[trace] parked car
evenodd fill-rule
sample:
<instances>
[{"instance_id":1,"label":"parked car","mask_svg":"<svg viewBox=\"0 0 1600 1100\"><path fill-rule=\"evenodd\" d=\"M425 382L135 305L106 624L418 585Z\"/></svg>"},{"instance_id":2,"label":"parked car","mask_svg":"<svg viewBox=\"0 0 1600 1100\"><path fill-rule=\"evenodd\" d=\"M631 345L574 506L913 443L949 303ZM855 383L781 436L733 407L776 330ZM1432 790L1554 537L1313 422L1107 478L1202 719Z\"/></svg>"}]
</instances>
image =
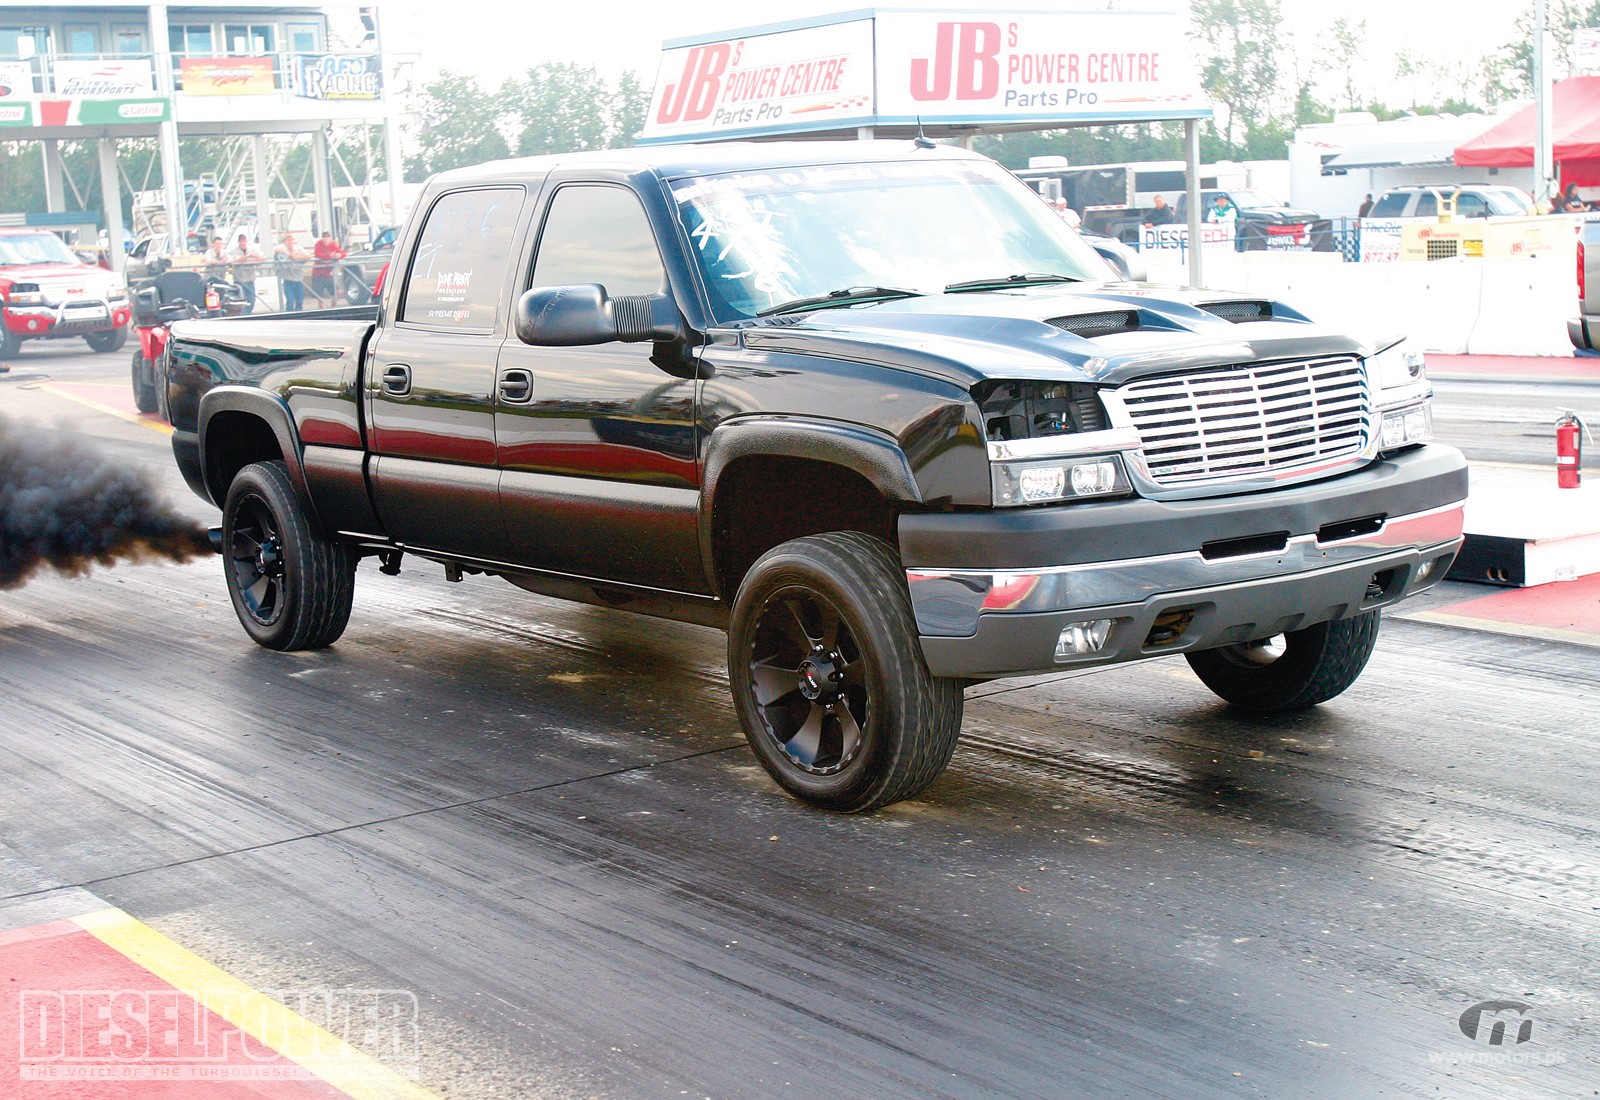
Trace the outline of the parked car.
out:
<instances>
[{"instance_id":1,"label":"parked car","mask_svg":"<svg viewBox=\"0 0 1600 1100\"><path fill-rule=\"evenodd\" d=\"M1534 208L1533 200L1525 191L1508 185L1468 184L1437 185L1407 185L1383 191L1367 215L1370 219L1421 217L1437 217L1440 199L1454 197L1457 218L1482 218L1492 216L1521 216L1531 214Z\"/></svg>"},{"instance_id":2,"label":"parked car","mask_svg":"<svg viewBox=\"0 0 1600 1100\"><path fill-rule=\"evenodd\" d=\"M363 305L373 301L380 273L392 258L399 227L390 227L380 231L373 239L369 247L349 253L340 263L339 286L350 305Z\"/></svg>"},{"instance_id":3,"label":"parked car","mask_svg":"<svg viewBox=\"0 0 1600 1100\"><path fill-rule=\"evenodd\" d=\"M1576 269L1578 316L1568 320L1569 339L1575 348L1584 351L1600 351L1600 217L1592 217L1581 223L1576 249ZM1592 286L1595 293L1589 293Z\"/></svg>"},{"instance_id":4,"label":"parked car","mask_svg":"<svg viewBox=\"0 0 1600 1100\"><path fill-rule=\"evenodd\" d=\"M131 317L126 287L121 277L100 266L82 262L57 235L41 229L0 229L0 360L14 357L24 340L81 337L97 352L116 351L127 342Z\"/></svg>"}]
</instances>

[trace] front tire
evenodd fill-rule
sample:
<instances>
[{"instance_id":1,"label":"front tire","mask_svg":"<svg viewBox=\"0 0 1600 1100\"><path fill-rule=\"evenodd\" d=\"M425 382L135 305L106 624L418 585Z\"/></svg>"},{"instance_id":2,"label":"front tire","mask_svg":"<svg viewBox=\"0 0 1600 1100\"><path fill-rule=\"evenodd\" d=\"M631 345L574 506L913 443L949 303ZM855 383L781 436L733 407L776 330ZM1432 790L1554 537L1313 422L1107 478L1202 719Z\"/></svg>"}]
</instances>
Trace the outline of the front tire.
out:
<instances>
[{"instance_id":1,"label":"front tire","mask_svg":"<svg viewBox=\"0 0 1600 1100\"><path fill-rule=\"evenodd\" d=\"M352 306L365 305L372 301L374 297L372 290L363 280L361 276L347 272L343 278L343 283L346 300Z\"/></svg>"},{"instance_id":2,"label":"front tire","mask_svg":"<svg viewBox=\"0 0 1600 1100\"><path fill-rule=\"evenodd\" d=\"M117 351L126 345L129 335L129 328L125 326L117 329L85 334L84 339L91 349L98 353L108 353Z\"/></svg>"},{"instance_id":3,"label":"front tire","mask_svg":"<svg viewBox=\"0 0 1600 1100\"><path fill-rule=\"evenodd\" d=\"M1376 643L1381 616L1377 610L1348 618L1321 623L1263 641L1238 644L1186 654L1190 666L1203 683L1219 697L1244 709L1262 712L1282 712L1307 708L1338 696L1355 682L1368 662Z\"/></svg>"},{"instance_id":4,"label":"front tire","mask_svg":"<svg viewBox=\"0 0 1600 1100\"><path fill-rule=\"evenodd\" d=\"M133 354L131 368L132 389L136 408L141 413L154 413L158 407L158 395L154 377L154 366L143 354L142 349L136 349Z\"/></svg>"},{"instance_id":5,"label":"front tire","mask_svg":"<svg viewBox=\"0 0 1600 1100\"><path fill-rule=\"evenodd\" d=\"M836 532L793 539L763 554L743 579L733 606L729 636L729 673L736 711L758 761L780 786L799 799L834 811L863 812L914 796L938 778L953 753L961 726L962 696L958 681L931 676L923 659L903 572L894 550L883 540L857 532Z\"/></svg>"},{"instance_id":6,"label":"front tire","mask_svg":"<svg viewBox=\"0 0 1600 1100\"><path fill-rule=\"evenodd\" d=\"M262 647L284 651L322 648L335 642L345 630L353 603L355 558L349 546L326 539L313 531L295 493L284 461L248 464L233 479L223 509L223 550L230 597L245 631Z\"/></svg>"}]
</instances>

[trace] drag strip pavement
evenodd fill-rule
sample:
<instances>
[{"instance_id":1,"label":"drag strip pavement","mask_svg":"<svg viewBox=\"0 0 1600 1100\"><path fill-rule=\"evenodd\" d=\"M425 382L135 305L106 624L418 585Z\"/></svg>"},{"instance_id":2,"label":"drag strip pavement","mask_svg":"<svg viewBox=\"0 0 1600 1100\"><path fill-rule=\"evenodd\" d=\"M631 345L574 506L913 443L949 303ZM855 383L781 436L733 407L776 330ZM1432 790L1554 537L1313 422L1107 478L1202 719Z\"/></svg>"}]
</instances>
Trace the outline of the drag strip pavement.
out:
<instances>
[{"instance_id":1,"label":"drag strip pavement","mask_svg":"<svg viewBox=\"0 0 1600 1100\"><path fill-rule=\"evenodd\" d=\"M1600 1046L1591 961L1600 919L1597 669L1591 648L1391 619L1368 674L1345 696L1314 712L1272 722L1229 711L1173 661L971 688L962 747L928 796L867 818L820 814L781 796L750 759L728 705L720 634L548 601L482 577L452 586L410 560L399 579L362 566L350 632L323 654L276 655L249 645L233 618L216 562L122 567L75 581L49 577L0 596L0 769L8 777L5 840L56 882L86 889L258 989L395 989L417 997L420 1084L449 1097L823 1096L1486 1097L1589 1094ZM1533 1021L1528 1042L1488 1043L1493 1012Z\"/></svg>"}]
</instances>

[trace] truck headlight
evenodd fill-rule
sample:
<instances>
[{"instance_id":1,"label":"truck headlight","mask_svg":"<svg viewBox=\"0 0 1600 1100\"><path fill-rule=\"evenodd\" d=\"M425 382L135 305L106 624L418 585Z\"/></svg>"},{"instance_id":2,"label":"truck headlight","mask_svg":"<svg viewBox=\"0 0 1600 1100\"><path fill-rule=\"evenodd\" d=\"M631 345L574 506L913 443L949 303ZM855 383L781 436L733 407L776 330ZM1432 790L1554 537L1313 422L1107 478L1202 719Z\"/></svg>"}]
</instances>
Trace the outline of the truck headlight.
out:
<instances>
[{"instance_id":1,"label":"truck headlight","mask_svg":"<svg viewBox=\"0 0 1600 1100\"><path fill-rule=\"evenodd\" d=\"M1104 455L1045 460L991 463L993 499L996 506L1018 506L1127 495L1132 489L1120 456Z\"/></svg>"},{"instance_id":2,"label":"truck headlight","mask_svg":"<svg viewBox=\"0 0 1600 1100\"><path fill-rule=\"evenodd\" d=\"M1368 377L1379 408L1432 393L1426 376L1424 356L1421 349L1408 340L1399 340L1367 358Z\"/></svg>"},{"instance_id":3,"label":"truck headlight","mask_svg":"<svg viewBox=\"0 0 1600 1100\"><path fill-rule=\"evenodd\" d=\"M12 288L8 297L9 305L42 305L47 304L46 297L37 283L15 283Z\"/></svg>"},{"instance_id":4,"label":"truck headlight","mask_svg":"<svg viewBox=\"0 0 1600 1100\"><path fill-rule=\"evenodd\" d=\"M126 301L128 296L126 288L121 285L114 285L110 287L107 296L109 302L121 302Z\"/></svg>"}]
</instances>

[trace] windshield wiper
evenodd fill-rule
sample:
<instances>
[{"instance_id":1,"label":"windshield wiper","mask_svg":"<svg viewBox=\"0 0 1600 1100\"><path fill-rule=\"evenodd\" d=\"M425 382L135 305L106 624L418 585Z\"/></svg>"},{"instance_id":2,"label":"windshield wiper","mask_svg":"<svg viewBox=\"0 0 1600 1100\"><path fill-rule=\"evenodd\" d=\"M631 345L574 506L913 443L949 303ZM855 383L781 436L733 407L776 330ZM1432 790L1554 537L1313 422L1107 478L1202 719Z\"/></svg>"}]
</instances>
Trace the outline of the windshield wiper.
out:
<instances>
[{"instance_id":1,"label":"windshield wiper","mask_svg":"<svg viewBox=\"0 0 1600 1100\"><path fill-rule=\"evenodd\" d=\"M757 315L762 317L811 309L828 308L922 296L923 292L909 289L877 286L854 286L831 291L825 294L796 299L760 311Z\"/></svg>"},{"instance_id":2,"label":"windshield wiper","mask_svg":"<svg viewBox=\"0 0 1600 1100\"><path fill-rule=\"evenodd\" d=\"M1049 273L1026 272L1017 274L963 281L950 284L945 287L945 291L951 293L995 289L1003 289L1011 287L1041 284L1084 281L1078 277Z\"/></svg>"}]
</instances>

